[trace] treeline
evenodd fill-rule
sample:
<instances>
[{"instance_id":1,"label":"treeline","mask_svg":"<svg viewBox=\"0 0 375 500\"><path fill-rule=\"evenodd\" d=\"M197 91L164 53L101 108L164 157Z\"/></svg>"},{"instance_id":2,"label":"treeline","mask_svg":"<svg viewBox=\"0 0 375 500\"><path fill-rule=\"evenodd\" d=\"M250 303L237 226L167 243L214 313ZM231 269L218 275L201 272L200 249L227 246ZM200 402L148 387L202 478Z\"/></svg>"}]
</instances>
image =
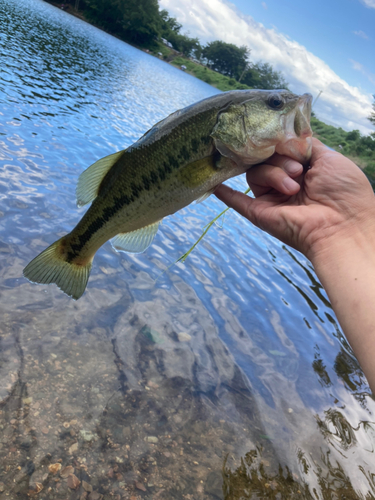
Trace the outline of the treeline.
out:
<instances>
[{"instance_id":1,"label":"treeline","mask_svg":"<svg viewBox=\"0 0 375 500\"><path fill-rule=\"evenodd\" d=\"M315 115L311 117L311 126L315 136L330 147L340 152L346 156L353 159L358 165L362 167L375 186L375 133L368 135L362 135L359 130L346 131L340 127L339 128L326 124L318 119ZM375 124L375 101L374 108L373 118L369 117L370 121Z\"/></svg>"},{"instance_id":2,"label":"treeline","mask_svg":"<svg viewBox=\"0 0 375 500\"><path fill-rule=\"evenodd\" d=\"M198 38L193 38L181 33L182 25L164 9L160 11L158 0L46 0L53 3L60 2L81 13L87 20L124 40L140 47L149 49L155 53L161 52L165 59L180 65L184 64L191 73L206 82L214 85L223 90L246 88L274 89L287 88L287 83L280 72L274 70L269 63L262 62L250 63L250 50L246 45L241 47L221 41L214 41L202 46ZM329 146L352 158L375 178L375 132L365 137L357 130L347 132L342 129L327 125L313 116L311 123L315 134ZM375 93L374 95L373 110L368 119L375 126ZM171 47L186 58L178 57L177 52L170 59L172 51ZM201 63L195 65L193 61Z\"/></svg>"},{"instance_id":3,"label":"treeline","mask_svg":"<svg viewBox=\"0 0 375 500\"><path fill-rule=\"evenodd\" d=\"M366 160L366 164L364 170L368 176L375 191L375 132L367 136L361 135L358 130L353 130L352 132L348 132L352 138L354 133L355 135L354 141L358 144L356 146L359 150L359 156L363 157L365 155ZM373 125L375 125L375 94L373 95L374 101L372 104L372 111L368 118Z\"/></svg>"},{"instance_id":4,"label":"treeline","mask_svg":"<svg viewBox=\"0 0 375 500\"><path fill-rule=\"evenodd\" d=\"M250 50L247 46L238 47L233 44L229 44L222 41L215 41L207 44L202 50L201 56L205 59L210 68L234 79L243 84L253 88L268 89L274 89L287 88L287 84L280 72L274 71L270 64L261 62L253 63L249 63Z\"/></svg>"},{"instance_id":5,"label":"treeline","mask_svg":"<svg viewBox=\"0 0 375 500\"><path fill-rule=\"evenodd\" d=\"M214 70L233 79L249 87L266 89L287 88L287 83L280 72L274 70L270 64L262 62L253 63L249 61L250 49L245 46L240 47L220 41L215 41L202 46L198 38L193 38L181 33L182 25L164 9L160 11L158 0L60 0L61 4L70 5L71 9L79 10L87 20L129 43L155 51L163 38L173 49L187 57L192 58ZM48 0L55 4L57 0Z\"/></svg>"},{"instance_id":6,"label":"treeline","mask_svg":"<svg viewBox=\"0 0 375 500\"><path fill-rule=\"evenodd\" d=\"M372 107L373 109L368 118L371 123L375 126L375 94L373 94L373 97L374 101L372 105ZM373 135L375 139L375 133L371 134Z\"/></svg>"}]
</instances>

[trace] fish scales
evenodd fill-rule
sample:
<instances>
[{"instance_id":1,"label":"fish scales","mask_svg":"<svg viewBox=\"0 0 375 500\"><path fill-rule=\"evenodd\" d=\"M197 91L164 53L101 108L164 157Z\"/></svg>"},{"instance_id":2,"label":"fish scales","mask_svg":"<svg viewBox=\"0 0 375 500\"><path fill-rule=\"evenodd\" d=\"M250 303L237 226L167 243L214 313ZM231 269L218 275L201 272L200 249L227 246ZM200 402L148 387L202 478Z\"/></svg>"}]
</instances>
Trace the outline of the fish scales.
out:
<instances>
[{"instance_id":1,"label":"fish scales","mask_svg":"<svg viewBox=\"0 0 375 500\"><path fill-rule=\"evenodd\" d=\"M89 167L80 177L77 188L77 201L80 206L92 202L91 206L74 229L70 233L53 244L36 257L24 270L24 274L31 282L46 283L55 283L66 293L76 299L82 295L86 286L95 252L110 238L116 250L135 252L143 251L151 244L160 220L205 195L209 195L218 184L247 170L251 165L262 162L276 152L289 155L300 161L305 161L309 156L311 96L306 94L300 97L286 91L257 91L248 90L230 92L214 96L174 113L151 128L141 139L124 151L106 157Z\"/></svg>"},{"instance_id":2,"label":"fish scales","mask_svg":"<svg viewBox=\"0 0 375 500\"><path fill-rule=\"evenodd\" d=\"M181 128L172 130L171 134L151 143L137 147L125 152L111 170L106 175L99 188L99 196L94 200L92 208L82 219L77 226L74 239L70 245L71 249L68 255L69 263L75 258L97 233L101 229L110 222L108 229L110 236L102 234L105 241L119 232L133 231L140 222L144 225L148 225L168 215L169 210L163 202L166 196L170 199L181 200L181 194L186 191L186 185L180 183L178 172L188 165L204 157L209 157L214 151L213 139L209 137L208 133L214 126L217 116L217 111L208 110L200 115L198 119L194 116L185 121ZM142 206L147 202L141 198L148 197L153 206L154 210L146 216L134 216L138 212L142 213ZM119 231L118 222L112 218L124 209L124 224ZM162 192L162 182L169 185L168 193ZM162 204L162 210L158 211L155 203ZM125 208L131 206L130 210ZM100 242L102 238L96 240Z\"/></svg>"}]
</instances>

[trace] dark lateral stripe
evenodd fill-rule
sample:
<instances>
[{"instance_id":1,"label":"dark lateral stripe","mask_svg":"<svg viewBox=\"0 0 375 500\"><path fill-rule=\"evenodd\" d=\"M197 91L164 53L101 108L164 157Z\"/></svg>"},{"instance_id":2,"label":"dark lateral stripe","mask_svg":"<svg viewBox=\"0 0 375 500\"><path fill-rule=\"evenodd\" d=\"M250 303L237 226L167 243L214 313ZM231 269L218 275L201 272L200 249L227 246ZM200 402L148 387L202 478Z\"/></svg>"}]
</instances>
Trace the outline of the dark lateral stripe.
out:
<instances>
[{"instance_id":1,"label":"dark lateral stripe","mask_svg":"<svg viewBox=\"0 0 375 500\"><path fill-rule=\"evenodd\" d=\"M186 161L187 161L191 158L191 154L188 150L184 144L181 149L179 153L179 158L181 158Z\"/></svg>"},{"instance_id":2,"label":"dark lateral stripe","mask_svg":"<svg viewBox=\"0 0 375 500\"><path fill-rule=\"evenodd\" d=\"M85 245L90 239L94 233L101 229L115 214L125 206L130 204L135 200L135 196L129 196L125 194L120 197L114 198L114 204L111 206L105 208L102 213L102 216L98 216L94 221L90 223L86 230L82 234L78 236L79 243L69 245L71 250L68 254L67 259L68 262L71 262L74 258L78 256L80 252ZM140 191L138 188L138 194Z\"/></svg>"},{"instance_id":3,"label":"dark lateral stripe","mask_svg":"<svg viewBox=\"0 0 375 500\"><path fill-rule=\"evenodd\" d=\"M191 148L193 153L197 153L198 152L199 144L200 144L198 139L194 138L191 141Z\"/></svg>"},{"instance_id":4,"label":"dark lateral stripe","mask_svg":"<svg viewBox=\"0 0 375 500\"><path fill-rule=\"evenodd\" d=\"M144 190L150 190L153 185L165 180L168 175L180 167L181 163L186 162L191 158L191 153L197 153L200 144L209 144L212 139L208 136L203 136L199 139L193 138L190 144L190 151L184 144L180 149L176 156L169 154L163 164L156 170L149 172L149 175L142 175L142 183L138 184L135 182L130 182L131 195L125 194L119 197L115 197L111 206L105 208L100 216L96 217L94 221L90 223L86 230L82 234L78 236L78 243L71 244L69 254L68 252L67 261L70 262L75 258L89 241L94 233L101 229L110 219L125 206L130 204L138 198Z\"/></svg>"},{"instance_id":5,"label":"dark lateral stripe","mask_svg":"<svg viewBox=\"0 0 375 500\"><path fill-rule=\"evenodd\" d=\"M159 177L161 181L164 181L166 177L166 172L164 168L160 167L159 166L158 173Z\"/></svg>"},{"instance_id":6,"label":"dark lateral stripe","mask_svg":"<svg viewBox=\"0 0 375 500\"><path fill-rule=\"evenodd\" d=\"M144 188L148 191L150 188L152 184L151 179L146 176L147 175L142 175L142 179Z\"/></svg>"},{"instance_id":7,"label":"dark lateral stripe","mask_svg":"<svg viewBox=\"0 0 375 500\"><path fill-rule=\"evenodd\" d=\"M155 171L151 171L150 175L151 183L153 184L157 184L155 183L159 182L159 178L157 173Z\"/></svg>"},{"instance_id":8,"label":"dark lateral stripe","mask_svg":"<svg viewBox=\"0 0 375 500\"><path fill-rule=\"evenodd\" d=\"M206 135L201 137L201 142L206 145L210 144L211 143L213 139L208 135Z\"/></svg>"}]
</instances>

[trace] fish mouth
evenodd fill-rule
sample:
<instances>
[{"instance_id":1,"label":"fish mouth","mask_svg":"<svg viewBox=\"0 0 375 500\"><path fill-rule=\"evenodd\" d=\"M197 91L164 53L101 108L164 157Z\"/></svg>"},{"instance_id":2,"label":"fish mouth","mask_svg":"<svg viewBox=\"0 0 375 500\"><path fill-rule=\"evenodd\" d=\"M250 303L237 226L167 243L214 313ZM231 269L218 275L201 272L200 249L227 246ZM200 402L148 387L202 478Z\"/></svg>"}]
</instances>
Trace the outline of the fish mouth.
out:
<instances>
[{"instance_id":1,"label":"fish mouth","mask_svg":"<svg viewBox=\"0 0 375 500\"><path fill-rule=\"evenodd\" d=\"M308 165L311 156L312 146L312 132L310 124L312 101L312 95L307 93L299 97L294 111L285 117L285 141L284 141L276 146L276 153L283 155L288 156L299 162L304 166Z\"/></svg>"},{"instance_id":2,"label":"fish mouth","mask_svg":"<svg viewBox=\"0 0 375 500\"><path fill-rule=\"evenodd\" d=\"M299 99L297 103L295 116L294 121L294 130L297 137L308 137L312 135L310 124L311 115L312 99L312 94L303 94Z\"/></svg>"}]
</instances>

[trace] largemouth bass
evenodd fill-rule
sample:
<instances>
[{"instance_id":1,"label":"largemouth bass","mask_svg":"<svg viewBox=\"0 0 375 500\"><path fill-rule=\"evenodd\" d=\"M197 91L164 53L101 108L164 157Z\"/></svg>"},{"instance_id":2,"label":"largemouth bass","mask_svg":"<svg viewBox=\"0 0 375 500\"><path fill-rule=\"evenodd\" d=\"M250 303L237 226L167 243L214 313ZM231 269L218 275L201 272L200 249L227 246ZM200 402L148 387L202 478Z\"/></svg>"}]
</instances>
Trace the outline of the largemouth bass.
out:
<instances>
[{"instance_id":1,"label":"largemouth bass","mask_svg":"<svg viewBox=\"0 0 375 500\"><path fill-rule=\"evenodd\" d=\"M76 191L78 206L91 205L78 224L71 232L54 243L30 262L24 270L24 276L32 282L47 284L54 283L65 293L75 299L80 298L86 287L95 253L107 240L112 239L112 245L117 251L142 252L150 245L158 229L160 221L196 200L209 196L220 183L247 170L250 166L263 162L275 153L285 154L304 164L311 156L311 137L310 118L312 97L308 94L299 96L287 91L242 90L223 93L209 98L176 112L158 123L134 144L125 150L115 153L96 162L80 175Z\"/></svg>"}]
</instances>

